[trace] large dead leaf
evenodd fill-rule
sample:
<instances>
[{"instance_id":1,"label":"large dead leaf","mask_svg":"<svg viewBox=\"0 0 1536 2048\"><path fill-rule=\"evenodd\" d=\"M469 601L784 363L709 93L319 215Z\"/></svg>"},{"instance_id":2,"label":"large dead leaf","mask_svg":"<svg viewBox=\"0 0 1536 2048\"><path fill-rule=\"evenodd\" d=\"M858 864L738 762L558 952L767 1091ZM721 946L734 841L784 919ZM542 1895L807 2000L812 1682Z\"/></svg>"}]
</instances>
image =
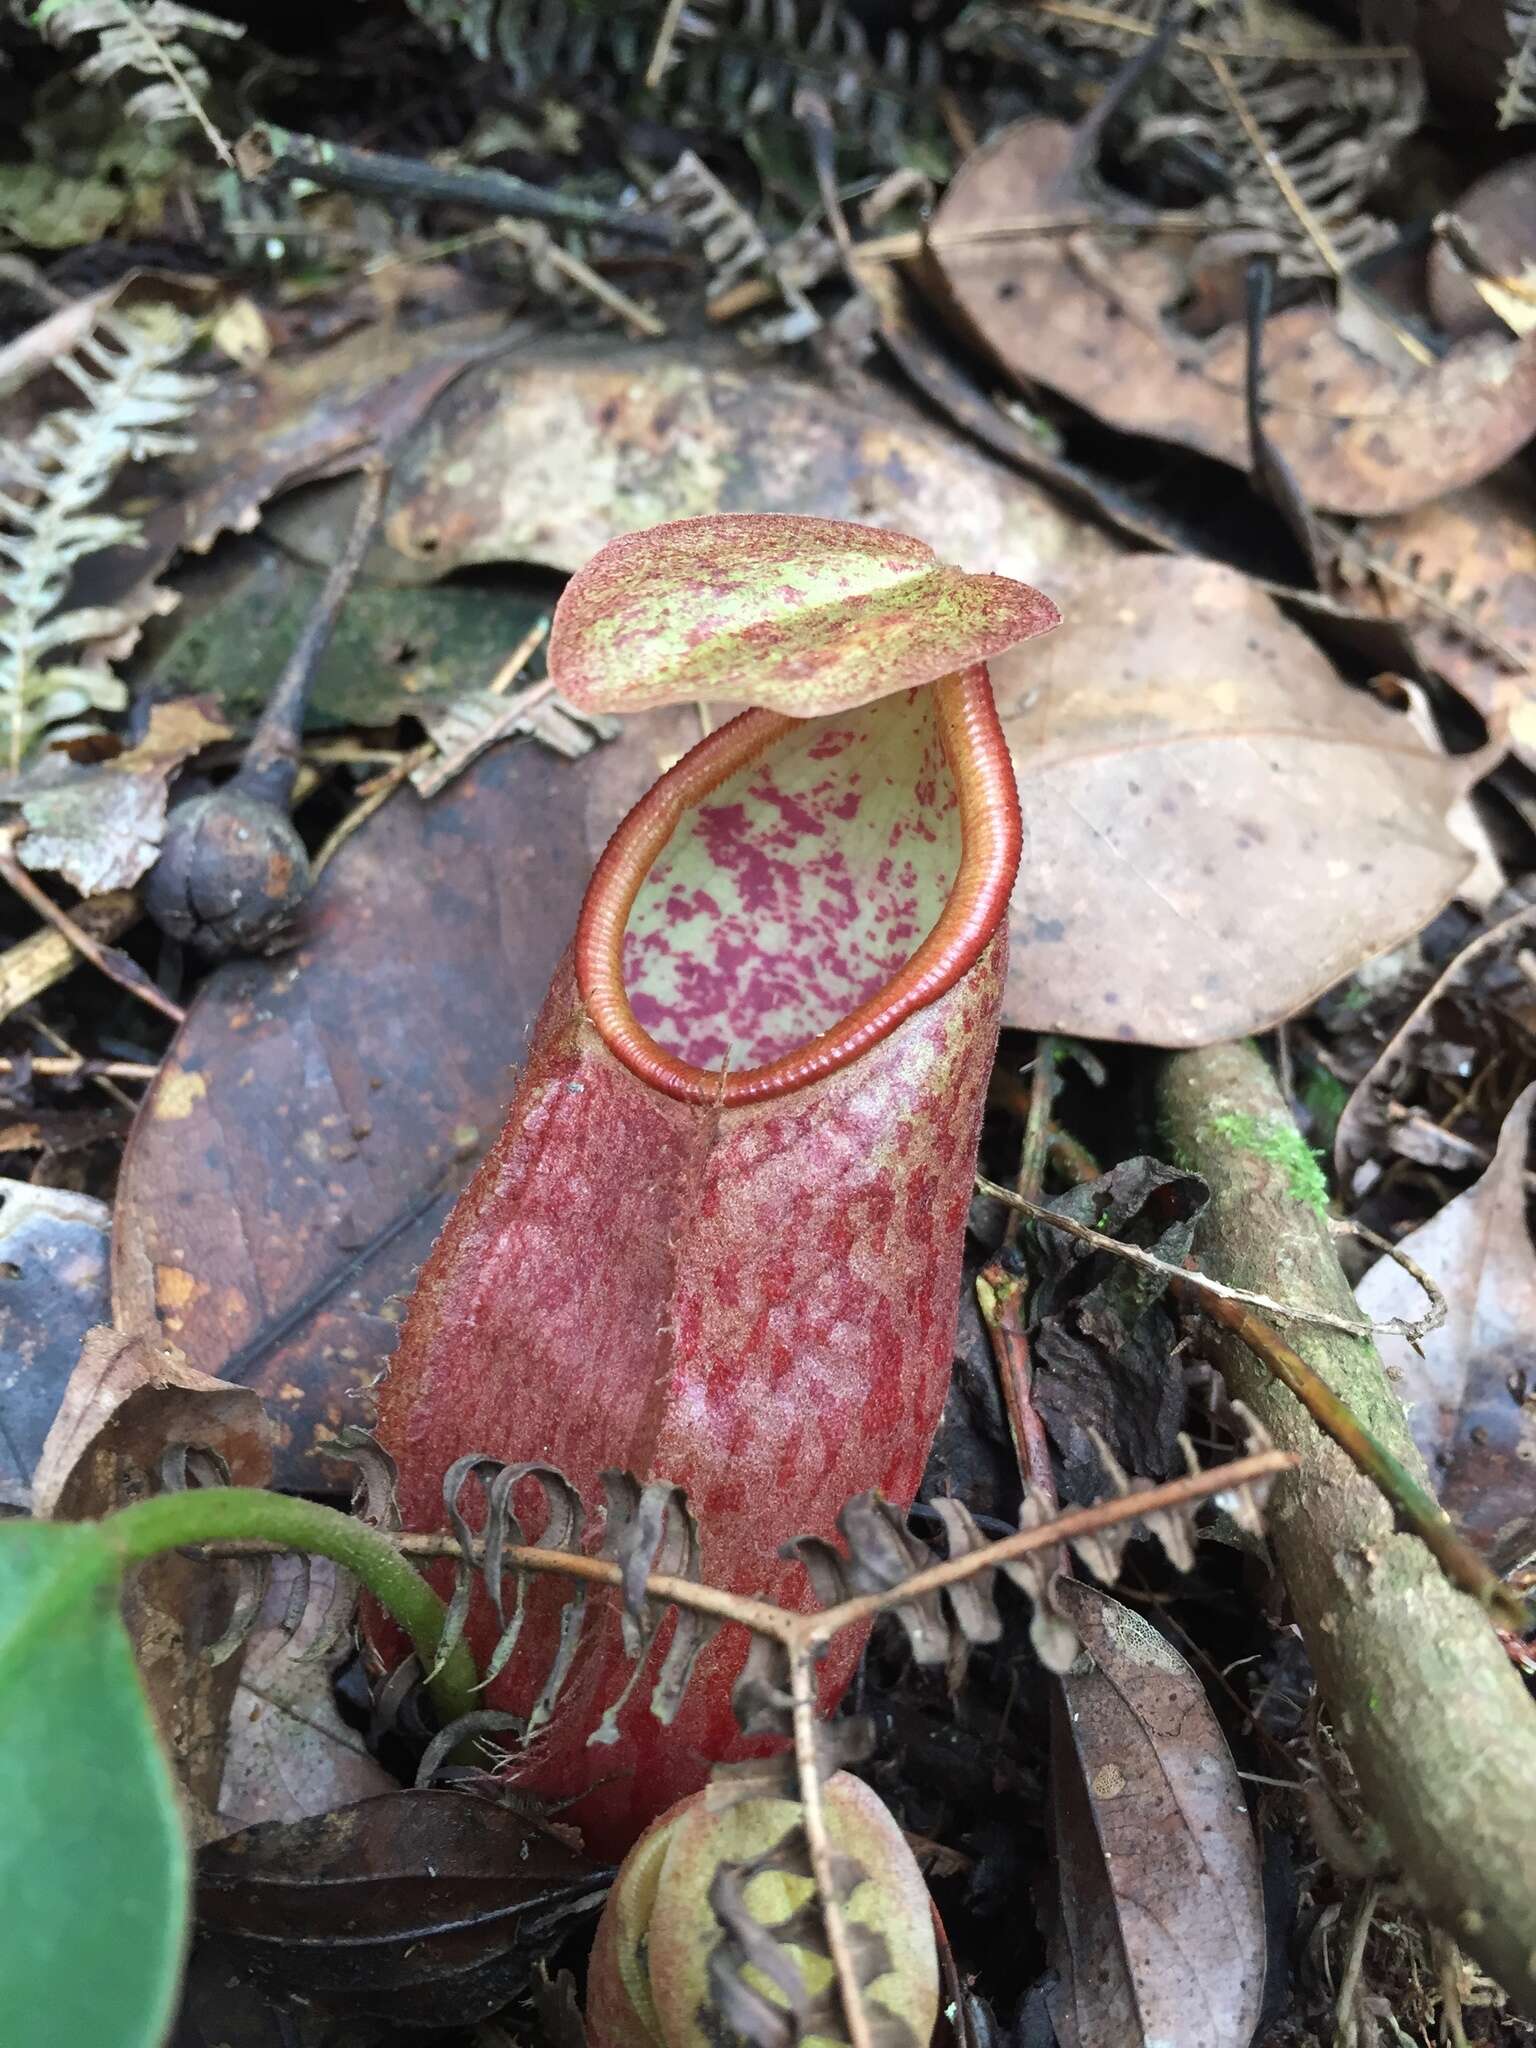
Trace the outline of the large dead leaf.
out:
<instances>
[{"instance_id":1,"label":"large dead leaf","mask_svg":"<svg viewBox=\"0 0 1536 2048\"><path fill-rule=\"evenodd\" d=\"M1141 1616L1092 1586L1064 1578L1054 1592L1083 1646L1054 1699L1052 1789L1061 1914L1054 1957L1061 1982L1051 2012L1063 2048L1247 2048L1259 2016L1266 1967L1263 1902L1256 1843L1235 1765L1198 1679L1177 1651Z\"/></svg>"},{"instance_id":2,"label":"large dead leaf","mask_svg":"<svg viewBox=\"0 0 1536 2048\"><path fill-rule=\"evenodd\" d=\"M279 1431L279 1479L289 1484L348 1486L351 1474L310 1460L311 1446L368 1417L365 1396L392 1350L402 1302L466 1177L500 1126L530 1026L573 930L589 871L609 832L669 758L698 735L691 712L641 718L573 772L530 745L500 745L429 805L408 790L393 798L336 856L313 891L296 948L272 960L231 963L207 978L134 1124L119 1181L113 1261L114 1311L119 1322L162 1328L199 1368L258 1389Z\"/></svg>"},{"instance_id":3,"label":"large dead leaf","mask_svg":"<svg viewBox=\"0 0 1536 2048\"><path fill-rule=\"evenodd\" d=\"M1024 821L1024 855L1011 913L1012 944L1004 1021L1021 1027L1174 1046L1202 1045L1267 1027L1296 1011L1368 958L1425 925L1471 870L1471 858L1446 829L1446 812L1467 785L1469 767L1425 749L1400 715L1344 685L1310 640L1238 572L1197 560L1130 557L1077 594L1063 628L992 667L1017 770Z\"/></svg>"},{"instance_id":4,"label":"large dead leaf","mask_svg":"<svg viewBox=\"0 0 1536 2048\"><path fill-rule=\"evenodd\" d=\"M179 1353L108 1327L90 1331L37 1465L33 1488L37 1515L72 1521L94 1518L163 1487L162 1458L173 1445L195 1445L219 1454L234 1484L263 1486L271 1475L267 1424L255 1395L193 1371ZM224 1744L238 1661L210 1662L206 1654L226 1633L236 1594L235 1569L171 1552L135 1569L124 1585L124 1612L142 1679L186 1795L189 1820L198 1835L220 1832L211 1817L223 1769Z\"/></svg>"},{"instance_id":5,"label":"large dead leaf","mask_svg":"<svg viewBox=\"0 0 1536 2048\"><path fill-rule=\"evenodd\" d=\"M1250 456L1244 389L1248 340L1240 323L1205 341L1177 332L1169 317L1186 291L1187 236L1008 234L1008 222L1084 206L1084 196L1068 174L1075 133L1061 123L1031 120L1012 125L976 151L960 168L933 217L928 248L949 299L970 329L1014 377L1058 390L1114 427L1176 443L1248 469ZM1397 513L1477 480L1501 465L1536 432L1536 339L1472 338L1429 367L1391 370L1344 339L1327 308L1308 303L1277 314L1264 330L1263 394L1266 431L1311 506L1351 515Z\"/></svg>"},{"instance_id":6,"label":"large dead leaf","mask_svg":"<svg viewBox=\"0 0 1536 2048\"><path fill-rule=\"evenodd\" d=\"M574 572L613 537L664 521L729 511L778 511L852 520L915 535L947 559L1035 583L1060 600L1089 569L1118 553L1115 541L1029 480L927 421L871 381L857 395L766 365L723 343L624 348L573 344L507 354L466 371L413 431L399 455L383 521L384 542L369 557L365 573L381 580L431 579L473 564L517 560ZM339 490L320 503L278 508L278 529L313 559L329 560L351 514Z\"/></svg>"},{"instance_id":7,"label":"large dead leaf","mask_svg":"<svg viewBox=\"0 0 1536 2048\"><path fill-rule=\"evenodd\" d=\"M90 1196L0 1179L0 1439L0 1486L17 1493L28 1487L87 1331L105 1320L108 1310L109 1208Z\"/></svg>"},{"instance_id":8,"label":"large dead leaf","mask_svg":"<svg viewBox=\"0 0 1536 2048\"><path fill-rule=\"evenodd\" d=\"M1446 1323L1415 1345L1395 1336L1378 1339L1383 1358L1398 1383L1418 1447L1430 1468L1443 1506L1501 1570L1525 1560L1536 1536L1536 1379L1531 1370L1532 1331L1536 1328L1536 1259L1527 1222L1527 1165L1535 1083L1524 1091L1505 1118L1493 1163L1478 1181L1402 1242L1402 1250L1439 1282L1450 1308ZM1413 1315L1418 1283L1390 1258L1381 1259L1355 1289L1364 1314L1378 1320Z\"/></svg>"}]
</instances>

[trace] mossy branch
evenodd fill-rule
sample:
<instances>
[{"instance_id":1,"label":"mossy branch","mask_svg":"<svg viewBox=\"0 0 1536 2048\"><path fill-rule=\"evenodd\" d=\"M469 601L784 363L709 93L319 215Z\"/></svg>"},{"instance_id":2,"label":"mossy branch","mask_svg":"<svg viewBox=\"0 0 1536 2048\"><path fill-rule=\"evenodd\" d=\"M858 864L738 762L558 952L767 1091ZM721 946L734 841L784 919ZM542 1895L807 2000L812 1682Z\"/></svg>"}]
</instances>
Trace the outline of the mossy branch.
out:
<instances>
[{"instance_id":1,"label":"mossy branch","mask_svg":"<svg viewBox=\"0 0 1536 2048\"><path fill-rule=\"evenodd\" d=\"M1322 1691L1369 1808L1380 1822L1408 1888L1528 2013L1536 2013L1536 1832L1530 1825L1531 1788L1536 1784L1536 1712L1483 1609L1449 1582L1419 1538L1396 1528L1390 1504L1236 1335L1222 1332L1212 1342L1228 1384L1300 1463L1275 1489L1266 1523ZM1241 1142L1252 1121L1269 1129L1288 1114L1268 1068L1250 1043L1173 1055L1160 1070L1159 1107L1172 1154L1205 1178L1213 1194L1195 1241L1202 1268L1229 1282L1344 1317L1354 1305L1325 1221L1294 1187L1287 1163ZM1429 1480L1373 1343L1332 1329L1294 1325L1296 1351L1419 1488Z\"/></svg>"}]
</instances>

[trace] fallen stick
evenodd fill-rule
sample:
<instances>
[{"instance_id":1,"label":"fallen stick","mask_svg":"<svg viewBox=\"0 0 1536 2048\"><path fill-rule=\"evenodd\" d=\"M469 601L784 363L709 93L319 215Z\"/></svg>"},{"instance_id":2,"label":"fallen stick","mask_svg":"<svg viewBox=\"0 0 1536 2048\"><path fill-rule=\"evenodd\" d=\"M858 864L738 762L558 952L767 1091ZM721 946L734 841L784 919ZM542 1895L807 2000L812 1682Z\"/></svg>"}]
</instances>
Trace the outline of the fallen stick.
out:
<instances>
[{"instance_id":1,"label":"fallen stick","mask_svg":"<svg viewBox=\"0 0 1536 2048\"><path fill-rule=\"evenodd\" d=\"M1410 1895L1472 1954L1528 2015L1536 2012L1536 1710L1484 1612L1449 1582L1419 1539L1397 1529L1387 1501L1233 1333L1213 1330L1211 1346L1231 1390L1301 1462L1273 1489L1266 1528L1323 1694L1369 1810L1381 1824ZM1202 1268L1228 1282L1344 1316L1355 1310L1323 1213L1296 1190L1295 1157L1306 1157L1303 1141L1260 1054L1246 1043L1171 1056L1160 1070L1157 1099L1172 1158L1205 1178L1213 1195L1195 1240ZM1299 1322L1291 1330L1296 1350L1421 1484L1429 1480L1373 1343Z\"/></svg>"}]
</instances>

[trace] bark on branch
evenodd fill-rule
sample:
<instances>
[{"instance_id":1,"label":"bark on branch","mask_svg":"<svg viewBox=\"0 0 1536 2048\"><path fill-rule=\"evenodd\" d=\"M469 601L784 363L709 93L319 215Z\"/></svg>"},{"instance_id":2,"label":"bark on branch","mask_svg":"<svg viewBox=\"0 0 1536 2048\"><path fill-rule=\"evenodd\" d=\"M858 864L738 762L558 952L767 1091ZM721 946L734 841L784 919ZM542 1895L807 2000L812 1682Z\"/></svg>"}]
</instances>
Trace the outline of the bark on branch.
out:
<instances>
[{"instance_id":1,"label":"bark on branch","mask_svg":"<svg viewBox=\"0 0 1536 2048\"><path fill-rule=\"evenodd\" d=\"M1536 2014L1536 1710L1482 1610L1449 1583L1421 1541L1396 1529L1387 1502L1235 1336L1213 1330L1211 1344L1231 1388L1302 1462L1275 1485L1267 1514L1268 1532L1323 1693L1369 1808L1381 1823L1410 1892L1497 1979L1526 2014ZM1196 1244L1201 1267L1234 1284L1347 1315L1355 1308L1323 1218L1297 1189L1285 1146L1302 1142L1264 1061L1249 1043L1171 1056L1159 1074L1159 1108L1174 1159L1205 1177L1213 1196ZM1428 1479L1374 1345L1365 1340L1298 1324L1286 1333L1309 1363L1416 1478Z\"/></svg>"}]
</instances>

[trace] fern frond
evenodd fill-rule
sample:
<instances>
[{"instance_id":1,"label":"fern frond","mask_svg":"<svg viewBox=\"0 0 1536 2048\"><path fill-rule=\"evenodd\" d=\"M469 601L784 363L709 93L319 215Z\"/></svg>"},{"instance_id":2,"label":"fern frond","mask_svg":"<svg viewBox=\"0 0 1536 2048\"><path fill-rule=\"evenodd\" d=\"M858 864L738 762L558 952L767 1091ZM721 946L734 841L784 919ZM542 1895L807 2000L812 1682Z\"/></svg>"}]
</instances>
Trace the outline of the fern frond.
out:
<instances>
[{"instance_id":1,"label":"fern frond","mask_svg":"<svg viewBox=\"0 0 1536 2048\"><path fill-rule=\"evenodd\" d=\"M613 80L641 104L724 132L773 135L789 120L796 89L811 86L837 114L840 144L884 166L904 164L916 156L929 171L947 173L951 151L939 108L943 54L934 38L892 29L876 51L859 18L840 0L689 0L680 10L654 95L643 90L661 16L656 0L407 0L412 13L443 40L461 42L483 61L499 61L520 93L535 94L556 83Z\"/></svg>"},{"instance_id":2,"label":"fern frond","mask_svg":"<svg viewBox=\"0 0 1536 2048\"><path fill-rule=\"evenodd\" d=\"M99 84L128 75L149 79L126 100L127 113L149 125L195 119L224 163L234 167L229 146L208 117L200 98L208 89L210 74L185 36L198 35L237 39L245 33L242 25L180 5L178 0L43 0L31 17L33 27L59 46L84 33L96 37L96 50L76 67L75 77L88 84Z\"/></svg>"},{"instance_id":3,"label":"fern frond","mask_svg":"<svg viewBox=\"0 0 1536 2048\"><path fill-rule=\"evenodd\" d=\"M5 448L0 458L6 482L0 493L0 722L6 758L13 773L44 728L87 711L121 708L125 694L116 677L50 656L114 629L116 616L99 608L60 612L72 571L88 555L137 539L138 525L118 513L92 510L122 465L182 450L187 440L170 429L209 387L207 380L187 376L172 368L190 341L190 326L169 307L149 307L134 315L107 315L74 354L55 365L80 391L84 404L47 414L24 442Z\"/></svg>"},{"instance_id":4,"label":"fern frond","mask_svg":"<svg viewBox=\"0 0 1536 2048\"><path fill-rule=\"evenodd\" d=\"M1505 10L1506 23L1512 46L1505 68L1503 86L1497 109L1497 124L1500 130L1536 119L1536 0L1508 0Z\"/></svg>"}]
</instances>

